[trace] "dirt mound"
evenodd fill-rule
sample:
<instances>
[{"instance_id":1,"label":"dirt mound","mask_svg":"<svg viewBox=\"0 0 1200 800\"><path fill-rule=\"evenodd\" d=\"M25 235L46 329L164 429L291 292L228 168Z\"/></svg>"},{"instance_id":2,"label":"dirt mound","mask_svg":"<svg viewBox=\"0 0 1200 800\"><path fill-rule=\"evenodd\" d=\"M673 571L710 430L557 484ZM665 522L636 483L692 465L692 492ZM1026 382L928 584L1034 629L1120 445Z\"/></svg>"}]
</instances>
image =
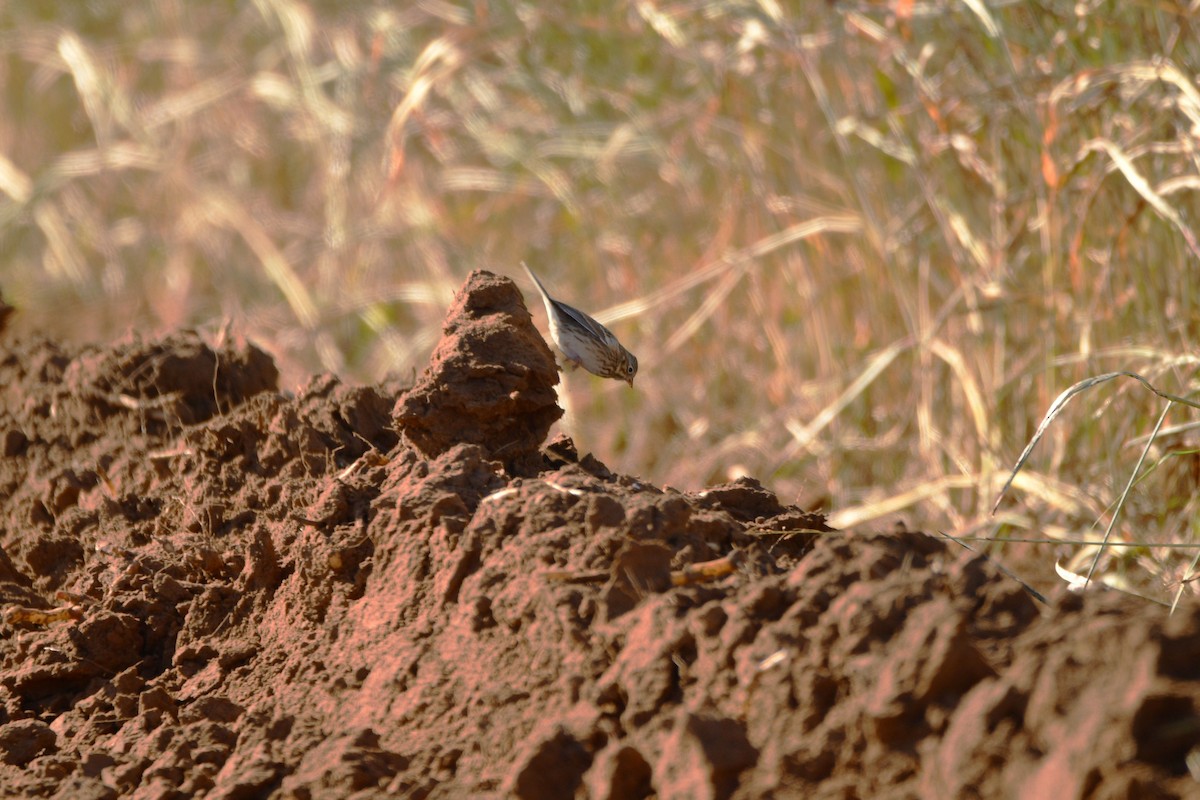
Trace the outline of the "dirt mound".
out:
<instances>
[{"instance_id":1,"label":"dirt mound","mask_svg":"<svg viewBox=\"0 0 1200 800\"><path fill-rule=\"evenodd\" d=\"M294 397L279 393L271 360L247 342L204 343L195 333L74 351L47 341L0 340L0 596L6 609L0 642L0 785L6 795L82 798L663 797L1184 797L1198 788L1185 763L1200 738L1200 610L1187 606L1170 619L1159 609L1111 598L1064 596L1045 609L985 560L924 534L852 535L830 531L821 517L784 504L751 479L685 494L615 474L562 438L541 447L555 418L553 363L511 282L477 272L456 299L430 369L407 394L316 377Z\"/></svg>"},{"instance_id":2,"label":"dirt mound","mask_svg":"<svg viewBox=\"0 0 1200 800\"><path fill-rule=\"evenodd\" d=\"M485 272L474 272L457 296L446 318L442 338L434 352L429 367L411 390L405 393L397 403L395 417L409 439L427 457L436 457L463 443L478 445L518 474L536 474L542 460L536 455L552 424L562 416L554 387L559 381L554 355L533 326L519 290L511 280Z\"/></svg>"}]
</instances>

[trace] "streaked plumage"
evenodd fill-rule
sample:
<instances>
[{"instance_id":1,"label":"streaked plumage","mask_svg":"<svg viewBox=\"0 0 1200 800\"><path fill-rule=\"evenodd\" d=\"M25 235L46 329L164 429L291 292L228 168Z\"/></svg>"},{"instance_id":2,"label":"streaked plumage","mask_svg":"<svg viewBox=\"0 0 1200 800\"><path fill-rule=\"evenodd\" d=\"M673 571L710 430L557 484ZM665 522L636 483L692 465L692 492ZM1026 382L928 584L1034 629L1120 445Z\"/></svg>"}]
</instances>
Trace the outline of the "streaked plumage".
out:
<instances>
[{"instance_id":1,"label":"streaked plumage","mask_svg":"<svg viewBox=\"0 0 1200 800\"><path fill-rule=\"evenodd\" d=\"M525 263L521 263L542 296L547 312L551 338L569 362L599 376L624 380L631 386L638 369L637 358L623 347L611 331L584 312L552 298L539 279Z\"/></svg>"}]
</instances>

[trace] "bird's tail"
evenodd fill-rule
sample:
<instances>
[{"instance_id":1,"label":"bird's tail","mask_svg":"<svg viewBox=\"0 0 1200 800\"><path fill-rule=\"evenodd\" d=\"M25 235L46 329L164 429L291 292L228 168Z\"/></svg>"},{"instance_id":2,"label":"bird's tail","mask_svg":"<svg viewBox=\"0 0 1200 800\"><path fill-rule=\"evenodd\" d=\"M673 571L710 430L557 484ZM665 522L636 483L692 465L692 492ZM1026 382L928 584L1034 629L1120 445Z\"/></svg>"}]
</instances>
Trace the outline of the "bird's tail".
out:
<instances>
[{"instance_id":1,"label":"bird's tail","mask_svg":"<svg viewBox=\"0 0 1200 800\"><path fill-rule=\"evenodd\" d=\"M551 302L551 299L546 289L540 280L524 261L522 261L521 265L532 280L547 303Z\"/></svg>"}]
</instances>

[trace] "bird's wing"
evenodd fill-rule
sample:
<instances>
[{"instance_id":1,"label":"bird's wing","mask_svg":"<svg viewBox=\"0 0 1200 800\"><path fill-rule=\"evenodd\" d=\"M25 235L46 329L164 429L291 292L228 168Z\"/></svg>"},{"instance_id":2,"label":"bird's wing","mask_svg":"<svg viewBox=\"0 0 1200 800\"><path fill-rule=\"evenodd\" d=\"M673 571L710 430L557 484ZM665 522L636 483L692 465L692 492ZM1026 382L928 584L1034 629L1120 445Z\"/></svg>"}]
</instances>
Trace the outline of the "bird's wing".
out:
<instances>
[{"instance_id":1,"label":"bird's wing","mask_svg":"<svg viewBox=\"0 0 1200 800\"><path fill-rule=\"evenodd\" d=\"M585 313L567 304L552 298L540 280L524 261L520 263L535 284L548 307L552 305L563 315L569 318L592 335L611 346L619 346L619 342L613 333L603 325Z\"/></svg>"},{"instance_id":2,"label":"bird's wing","mask_svg":"<svg viewBox=\"0 0 1200 800\"><path fill-rule=\"evenodd\" d=\"M558 310L592 335L611 346L620 346L616 336L606 327L585 313L569 305L557 300L551 300Z\"/></svg>"}]
</instances>

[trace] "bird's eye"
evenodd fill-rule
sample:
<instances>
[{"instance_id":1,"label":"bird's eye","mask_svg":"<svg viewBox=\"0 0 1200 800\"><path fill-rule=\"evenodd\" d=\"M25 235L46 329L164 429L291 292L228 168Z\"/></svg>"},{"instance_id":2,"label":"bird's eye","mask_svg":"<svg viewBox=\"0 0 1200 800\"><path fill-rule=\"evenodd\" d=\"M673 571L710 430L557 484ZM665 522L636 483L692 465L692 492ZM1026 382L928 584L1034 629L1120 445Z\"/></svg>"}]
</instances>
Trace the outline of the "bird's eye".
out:
<instances>
[{"instance_id":1,"label":"bird's eye","mask_svg":"<svg viewBox=\"0 0 1200 800\"><path fill-rule=\"evenodd\" d=\"M627 365L627 369L628 373L632 376L635 372L635 368L631 365Z\"/></svg>"}]
</instances>

